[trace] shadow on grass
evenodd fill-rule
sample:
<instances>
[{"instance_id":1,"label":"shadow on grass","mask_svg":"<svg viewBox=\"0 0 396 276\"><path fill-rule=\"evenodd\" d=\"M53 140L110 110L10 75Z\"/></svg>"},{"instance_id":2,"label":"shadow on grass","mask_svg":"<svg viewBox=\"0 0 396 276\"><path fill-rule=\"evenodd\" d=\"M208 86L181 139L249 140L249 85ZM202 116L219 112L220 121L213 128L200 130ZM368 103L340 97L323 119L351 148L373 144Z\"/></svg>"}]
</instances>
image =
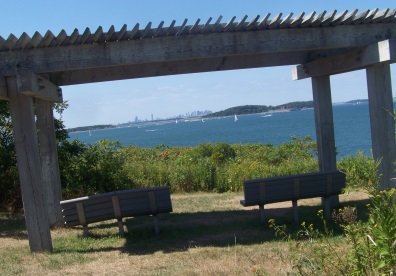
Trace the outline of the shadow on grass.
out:
<instances>
[{"instance_id":1,"label":"shadow on grass","mask_svg":"<svg viewBox=\"0 0 396 276\"><path fill-rule=\"evenodd\" d=\"M279 240L282 237L276 237L273 229L269 228L267 223L261 223L258 208L253 210L237 210L187 213L171 213L158 215L160 230L160 235L155 235L153 217L124 218L124 228L126 232L123 245L117 246L104 241L114 238L118 230L117 223L108 223L90 225L90 237L91 241L97 240L98 246L94 248L83 245L73 248L69 246L55 251L59 253L66 252L89 253L119 250L124 253L134 255L145 255L157 252L170 252L185 251L193 247L225 247L237 245L250 245ZM27 239L26 229L23 216L0 216L0 237L8 237L18 239ZM300 223L294 224L292 208L274 208L266 210L267 219L274 218L278 225L286 224L288 233L294 236L301 228ZM314 224L316 229L323 228L323 222L317 214L321 206L302 206L298 207L300 222L304 221L308 224ZM358 211L358 219L366 221L368 217L368 210L366 205L370 200L358 200L341 204L339 208L346 206L354 206ZM331 221L327 224L335 236L343 235L340 227ZM81 227L75 227L81 231L81 236L75 242L82 238L82 231Z\"/></svg>"},{"instance_id":2,"label":"shadow on grass","mask_svg":"<svg viewBox=\"0 0 396 276\"><path fill-rule=\"evenodd\" d=\"M168 253L178 251L182 252L194 247L227 247L236 245L250 245L281 240L283 237L276 237L273 229L269 228L268 223L261 223L258 208L254 210L240 210L186 213L159 214L160 235L155 235L153 217L124 218L124 227L126 231L124 246L115 248L113 247L84 250L81 252L110 251L119 250L124 253L135 255L145 255L160 252ZM296 224L293 219L292 208L274 208L267 211L267 218L274 218L278 225L286 224L288 233L295 237L297 232L302 230L300 223ZM323 229L323 222L317 214L321 206L299 206L299 213L300 222L304 221L308 224L314 224L316 229ZM367 200L360 200L340 204L339 208L346 206L355 206L358 211L358 219L366 221L368 217ZM114 224L98 225L99 231L90 236L94 239L103 239L107 235L98 233L110 227L118 227ZM334 236L342 236L342 231L338 225L330 220L327 224Z\"/></svg>"}]
</instances>

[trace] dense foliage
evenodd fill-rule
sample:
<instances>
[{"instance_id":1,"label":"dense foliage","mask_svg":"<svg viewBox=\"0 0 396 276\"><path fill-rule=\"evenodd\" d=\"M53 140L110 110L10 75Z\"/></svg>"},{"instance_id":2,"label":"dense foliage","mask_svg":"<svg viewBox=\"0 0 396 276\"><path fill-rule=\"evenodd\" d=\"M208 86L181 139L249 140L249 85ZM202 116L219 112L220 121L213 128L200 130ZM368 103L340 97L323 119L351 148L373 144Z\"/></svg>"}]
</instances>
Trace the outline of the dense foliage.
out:
<instances>
[{"instance_id":1,"label":"dense foliage","mask_svg":"<svg viewBox=\"0 0 396 276\"><path fill-rule=\"evenodd\" d=\"M222 111L212 113L204 117L217 117L230 116L246 114L253 114L267 112L271 111L288 109L292 110L306 108L312 108L313 106L313 101L300 101L296 102L292 102L276 106L256 105L247 105L234 107L226 109Z\"/></svg>"},{"instance_id":2,"label":"dense foliage","mask_svg":"<svg viewBox=\"0 0 396 276\"><path fill-rule=\"evenodd\" d=\"M167 185L171 187L172 191L184 192L199 191L225 192L230 191L241 191L243 179L309 172L317 170L317 162L315 156L315 145L309 137L301 139L293 137L292 141L279 146L257 144L231 145L223 143L210 144L202 144L196 147L168 147L162 144L155 148L139 148L131 146L124 147L117 142L103 140L93 145L86 145L76 140L71 142L64 141L59 148L59 154L63 189L63 193L66 198L115 190Z\"/></svg>"}]
</instances>

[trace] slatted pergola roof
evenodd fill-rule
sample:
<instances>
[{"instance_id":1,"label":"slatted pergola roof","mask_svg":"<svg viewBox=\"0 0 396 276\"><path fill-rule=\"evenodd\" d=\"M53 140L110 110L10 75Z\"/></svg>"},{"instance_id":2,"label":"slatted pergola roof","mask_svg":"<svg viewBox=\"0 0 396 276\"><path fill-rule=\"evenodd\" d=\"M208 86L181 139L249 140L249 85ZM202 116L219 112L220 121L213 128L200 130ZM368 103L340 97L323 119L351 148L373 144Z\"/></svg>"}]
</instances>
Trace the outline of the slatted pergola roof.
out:
<instances>
[{"instance_id":1,"label":"slatted pergola roof","mask_svg":"<svg viewBox=\"0 0 396 276\"><path fill-rule=\"evenodd\" d=\"M6 39L0 36L0 99L9 100L18 162L18 168L31 251L52 251L50 225L60 224L62 220L60 207L61 193L60 179L52 110L52 103L63 101L60 86L97 82L181 74L287 65L294 65L292 76L295 80L311 77L314 102L319 171L332 171L336 169L336 154L332 108L330 75L361 69L366 69L373 155L376 160L380 160L381 188L396 187L395 165L396 151L394 118L387 112L394 109L393 102L390 64L396 62L396 9L328 12L293 15L257 16L250 19L246 16L236 22L234 17L226 23L221 16L216 20L209 19L203 23L199 19L190 24L185 19L180 26L174 21L166 27L163 21L156 28L149 23L141 29L138 23L131 30L125 25L117 32L113 26L105 33L101 26L93 32L88 28L81 33L76 29L69 35L63 30L56 36L49 30L43 35L37 32L31 37L24 32L19 38L11 33Z\"/></svg>"}]
</instances>

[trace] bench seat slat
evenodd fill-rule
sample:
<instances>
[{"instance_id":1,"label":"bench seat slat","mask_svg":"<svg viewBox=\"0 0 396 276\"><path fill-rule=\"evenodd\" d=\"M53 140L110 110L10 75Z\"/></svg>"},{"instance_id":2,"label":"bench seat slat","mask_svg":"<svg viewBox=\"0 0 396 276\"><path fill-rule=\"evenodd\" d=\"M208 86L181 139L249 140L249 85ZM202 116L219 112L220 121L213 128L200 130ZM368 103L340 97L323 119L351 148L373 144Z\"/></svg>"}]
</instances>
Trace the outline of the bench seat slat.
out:
<instances>
[{"instance_id":1,"label":"bench seat slat","mask_svg":"<svg viewBox=\"0 0 396 276\"><path fill-rule=\"evenodd\" d=\"M244 182L244 199L240 201L241 205L246 206L244 207L259 205L263 213L264 211L264 204L288 201L294 201L295 217L297 219L296 208L298 199L302 199L320 197L324 197L326 198L333 195L341 194L344 187L346 178L345 174L339 171L332 171L330 172L322 172L302 174L258 179L246 180ZM265 185L265 188L260 186ZM264 194L259 194L264 192ZM262 213L262 218L264 217Z\"/></svg>"},{"instance_id":2,"label":"bench seat slat","mask_svg":"<svg viewBox=\"0 0 396 276\"><path fill-rule=\"evenodd\" d=\"M65 223L66 226L74 226L81 225L78 214L76 205L80 203L83 207L86 224L112 219L118 217L118 221L120 234L123 234L122 221L122 217L130 217L152 215L156 215L159 213L167 213L173 211L170 196L170 191L169 186L161 186L163 187L145 188L139 189L118 191L61 201L62 210ZM152 197L155 201L151 206L156 206L156 210L152 210L150 207L149 193L152 193ZM156 233L159 232L158 224L157 220L154 220ZM119 206L115 206L114 210L114 202L118 202ZM88 233L86 226L84 229L84 233ZM121 218L118 216L121 212Z\"/></svg>"}]
</instances>

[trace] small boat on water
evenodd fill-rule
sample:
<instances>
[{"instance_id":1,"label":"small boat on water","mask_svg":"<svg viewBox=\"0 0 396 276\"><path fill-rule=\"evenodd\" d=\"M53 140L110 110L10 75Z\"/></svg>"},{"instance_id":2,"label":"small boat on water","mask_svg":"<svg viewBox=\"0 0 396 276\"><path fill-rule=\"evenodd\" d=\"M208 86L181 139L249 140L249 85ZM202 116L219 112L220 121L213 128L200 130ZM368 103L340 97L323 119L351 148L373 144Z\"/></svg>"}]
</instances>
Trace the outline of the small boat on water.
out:
<instances>
[{"instance_id":1,"label":"small boat on water","mask_svg":"<svg viewBox=\"0 0 396 276\"><path fill-rule=\"evenodd\" d=\"M236 115L235 114L234 120L235 122L239 120L238 119Z\"/></svg>"}]
</instances>

